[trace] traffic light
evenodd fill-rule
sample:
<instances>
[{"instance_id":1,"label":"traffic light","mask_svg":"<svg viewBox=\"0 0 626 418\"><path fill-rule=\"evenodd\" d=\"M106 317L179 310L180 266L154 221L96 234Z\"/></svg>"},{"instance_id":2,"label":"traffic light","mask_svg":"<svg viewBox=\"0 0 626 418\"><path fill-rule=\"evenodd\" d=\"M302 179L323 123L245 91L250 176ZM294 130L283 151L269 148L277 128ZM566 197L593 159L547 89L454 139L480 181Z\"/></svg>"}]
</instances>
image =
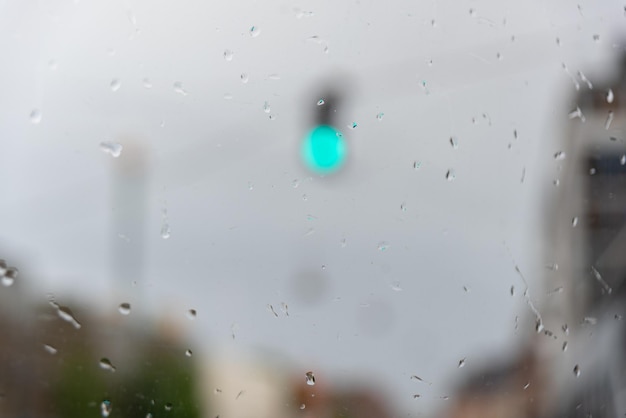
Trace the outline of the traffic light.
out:
<instances>
[{"instance_id":1,"label":"traffic light","mask_svg":"<svg viewBox=\"0 0 626 418\"><path fill-rule=\"evenodd\" d=\"M302 143L301 154L304 163L308 169L318 174L329 174L337 172L344 166L347 157L348 149L344 136L335 126L334 120L339 101L337 94L331 92L322 99L318 99L314 112L314 126L306 135Z\"/></svg>"}]
</instances>

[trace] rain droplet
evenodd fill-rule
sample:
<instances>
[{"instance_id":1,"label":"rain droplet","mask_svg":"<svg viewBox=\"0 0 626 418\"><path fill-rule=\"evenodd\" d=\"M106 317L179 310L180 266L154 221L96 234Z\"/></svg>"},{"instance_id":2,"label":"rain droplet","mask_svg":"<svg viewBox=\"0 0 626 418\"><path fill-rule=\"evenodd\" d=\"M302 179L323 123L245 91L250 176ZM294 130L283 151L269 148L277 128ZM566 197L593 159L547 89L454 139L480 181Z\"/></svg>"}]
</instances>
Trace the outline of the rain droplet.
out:
<instances>
[{"instance_id":1,"label":"rain droplet","mask_svg":"<svg viewBox=\"0 0 626 418\"><path fill-rule=\"evenodd\" d=\"M413 399L417 399L421 397L421 395L419 394L414 394L413 397Z\"/></svg>"},{"instance_id":2,"label":"rain droplet","mask_svg":"<svg viewBox=\"0 0 626 418\"><path fill-rule=\"evenodd\" d=\"M580 118L582 122L585 122L585 117L579 107L576 108L576 109L572 111L568 114L568 118L571 119Z\"/></svg>"},{"instance_id":3,"label":"rain droplet","mask_svg":"<svg viewBox=\"0 0 626 418\"><path fill-rule=\"evenodd\" d=\"M575 365L574 369L573 370L574 375L577 377L579 377L581 372L580 369L579 365Z\"/></svg>"},{"instance_id":4,"label":"rain droplet","mask_svg":"<svg viewBox=\"0 0 626 418\"><path fill-rule=\"evenodd\" d=\"M577 74L581 80L587 84L588 89L593 89L593 85L592 84L580 70L577 73Z\"/></svg>"},{"instance_id":5,"label":"rain droplet","mask_svg":"<svg viewBox=\"0 0 626 418\"><path fill-rule=\"evenodd\" d=\"M464 358L460 360L458 364L458 368L461 368L465 366L466 358Z\"/></svg>"},{"instance_id":6,"label":"rain droplet","mask_svg":"<svg viewBox=\"0 0 626 418\"><path fill-rule=\"evenodd\" d=\"M566 156L565 152L561 151L559 151L554 154L554 159L557 160L563 160L567 157Z\"/></svg>"},{"instance_id":7,"label":"rain droplet","mask_svg":"<svg viewBox=\"0 0 626 418\"><path fill-rule=\"evenodd\" d=\"M113 92L114 92L118 91L121 86L121 81L118 79L114 78L110 83L110 87Z\"/></svg>"},{"instance_id":8,"label":"rain droplet","mask_svg":"<svg viewBox=\"0 0 626 418\"><path fill-rule=\"evenodd\" d=\"M263 107L264 112L266 113L270 113L271 111L271 107L268 101L265 101Z\"/></svg>"},{"instance_id":9,"label":"rain droplet","mask_svg":"<svg viewBox=\"0 0 626 418\"><path fill-rule=\"evenodd\" d=\"M573 217L572 220L572 227L576 227L578 224L578 217Z\"/></svg>"},{"instance_id":10,"label":"rain droplet","mask_svg":"<svg viewBox=\"0 0 626 418\"><path fill-rule=\"evenodd\" d=\"M99 363L100 368L114 372L116 371L116 368L111 362L108 358L101 358L100 362Z\"/></svg>"},{"instance_id":11,"label":"rain droplet","mask_svg":"<svg viewBox=\"0 0 626 418\"><path fill-rule=\"evenodd\" d=\"M498 60L502 60L503 58L502 54L499 52L496 53L496 57Z\"/></svg>"},{"instance_id":12,"label":"rain droplet","mask_svg":"<svg viewBox=\"0 0 626 418\"><path fill-rule=\"evenodd\" d=\"M107 141L100 143L100 148L103 152L108 154L115 158L117 158L121 155L123 148L121 144L113 142Z\"/></svg>"},{"instance_id":13,"label":"rain droplet","mask_svg":"<svg viewBox=\"0 0 626 418\"><path fill-rule=\"evenodd\" d=\"M448 170L446 174L446 180L451 181L455 180L456 176L454 171L452 170Z\"/></svg>"},{"instance_id":14,"label":"rain droplet","mask_svg":"<svg viewBox=\"0 0 626 418\"><path fill-rule=\"evenodd\" d=\"M543 331L544 327L542 322L540 318L539 318L536 320L535 329L537 333L541 333Z\"/></svg>"},{"instance_id":15,"label":"rain droplet","mask_svg":"<svg viewBox=\"0 0 626 418\"><path fill-rule=\"evenodd\" d=\"M609 104L613 103L614 97L614 95L612 89L608 89L606 96L606 100Z\"/></svg>"},{"instance_id":16,"label":"rain droplet","mask_svg":"<svg viewBox=\"0 0 626 418\"><path fill-rule=\"evenodd\" d=\"M225 93L223 97L226 100L231 100L233 99L233 95L229 93Z\"/></svg>"},{"instance_id":17,"label":"rain droplet","mask_svg":"<svg viewBox=\"0 0 626 418\"><path fill-rule=\"evenodd\" d=\"M403 291L402 287L401 287L399 282L395 282L391 284L391 289L396 292L399 292Z\"/></svg>"},{"instance_id":18,"label":"rain droplet","mask_svg":"<svg viewBox=\"0 0 626 418\"><path fill-rule=\"evenodd\" d=\"M130 303L121 303L118 308L119 313L123 315L129 315L131 311L131 307Z\"/></svg>"},{"instance_id":19,"label":"rain droplet","mask_svg":"<svg viewBox=\"0 0 626 418\"><path fill-rule=\"evenodd\" d=\"M251 37L256 37L260 34L261 30L257 27L256 26L252 26L249 30L249 33Z\"/></svg>"},{"instance_id":20,"label":"rain droplet","mask_svg":"<svg viewBox=\"0 0 626 418\"><path fill-rule=\"evenodd\" d=\"M351 124L347 126L351 129L356 129L358 126L359 125L355 122L354 122Z\"/></svg>"},{"instance_id":21,"label":"rain droplet","mask_svg":"<svg viewBox=\"0 0 626 418\"><path fill-rule=\"evenodd\" d=\"M300 410L303 410L307 407L306 406L303 402L300 406Z\"/></svg>"},{"instance_id":22,"label":"rain droplet","mask_svg":"<svg viewBox=\"0 0 626 418\"><path fill-rule=\"evenodd\" d=\"M38 124L40 123L42 118L42 114L40 110L36 109L33 109L30 114L29 119L32 124Z\"/></svg>"},{"instance_id":23,"label":"rain droplet","mask_svg":"<svg viewBox=\"0 0 626 418\"><path fill-rule=\"evenodd\" d=\"M470 7L469 12L470 16L472 17L476 17L477 15L477 13L475 9L471 8Z\"/></svg>"},{"instance_id":24,"label":"rain droplet","mask_svg":"<svg viewBox=\"0 0 626 418\"><path fill-rule=\"evenodd\" d=\"M149 78L143 78L142 82L144 87L148 89L151 89L153 86Z\"/></svg>"},{"instance_id":25,"label":"rain droplet","mask_svg":"<svg viewBox=\"0 0 626 418\"><path fill-rule=\"evenodd\" d=\"M183 84L182 82L178 81L177 81L173 83L173 87L175 92L180 94L184 96L188 95L188 92L184 89Z\"/></svg>"},{"instance_id":26,"label":"rain droplet","mask_svg":"<svg viewBox=\"0 0 626 418\"><path fill-rule=\"evenodd\" d=\"M563 352L567 351L568 345L567 341L563 342L562 346L562 350Z\"/></svg>"},{"instance_id":27,"label":"rain droplet","mask_svg":"<svg viewBox=\"0 0 626 418\"><path fill-rule=\"evenodd\" d=\"M561 46L561 41L559 37L558 38L557 36L556 41L557 46Z\"/></svg>"},{"instance_id":28,"label":"rain droplet","mask_svg":"<svg viewBox=\"0 0 626 418\"><path fill-rule=\"evenodd\" d=\"M109 416L112 410L112 406L110 401L106 400L103 400L100 406L102 418L103 417L105 418Z\"/></svg>"},{"instance_id":29,"label":"rain droplet","mask_svg":"<svg viewBox=\"0 0 626 418\"><path fill-rule=\"evenodd\" d=\"M276 115L271 114L270 116L269 114L269 118L270 120L274 120L276 119Z\"/></svg>"},{"instance_id":30,"label":"rain droplet","mask_svg":"<svg viewBox=\"0 0 626 418\"><path fill-rule=\"evenodd\" d=\"M5 275L7 270L8 266L5 260L1 259L0 260L0 276L1 276Z\"/></svg>"},{"instance_id":31,"label":"rain droplet","mask_svg":"<svg viewBox=\"0 0 626 418\"><path fill-rule=\"evenodd\" d=\"M81 328L81 324L76 320L72 312L69 307L61 306L57 305L57 312L59 317L65 321L73 325L75 329L79 329Z\"/></svg>"},{"instance_id":32,"label":"rain droplet","mask_svg":"<svg viewBox=\"0 0 626 418\"><path fill-rule=\"evenodd\" d=\"M626 154L623 154L620 158L620 164L622 165L626 165Z\"/></svg>"},{"instance_id":33,"label":"rain droplet","mask_svg":"<svg viewBox=\"0 0 626 418\"><path fill-rule=\"evenodd\" d=\"M347 242L345 238L340 241L341 248L345 248L347 246Z\"/></svg>"},{"instance_id":34,"label":"rain droplet","mask_svg":"<svg viewBox=\"0 0 626 418\"><path fill-rule=\"evenodd\" d=\"M171 234L171 232L168 220L166 213L165 212L162 218L162 221L160 233L162 239L166 240L170 238Z\"/></svg>"},{"instance_id":35,"label":"rain droplet","mask_svg":"<svg viewBox=\"0 0 626 418\"><path fill-rule=\"evenodd\" d=\"M451 145L453 149L458 149L459 143L458 145L458 140L455 136L451 136L449 140Z\"/></svg>"},{"instance_id":36,"label":"rain droplet","mask_svg":"<svg viewBox=\"0 0 626 418\"><path fill-rule=\"evenodd\" d=\"M384 117L385 114L382 112L381 112L376 115L377 120L382 121Z\"/></svg>"},{"instance_id":37,"label":"rain droplet","mask_svg":"<svg viewBox=\"0 0 626 418\"><path fill-rule=\"evenodd\" d=\"M325 100L322 98L318 100L317 105L320 106L325 104Z\"/></svg>"},{"instance_id":38,"label":"rain droplet","mask_svg":"<svg viewBox=\"0 0 626 418\"><path fill-rule=\"evenodd\" d=\"M185 355L188 357L191 357L192 355L192 350L188 349L185 351Z\"/></svg>"},{"instance_id":39,"label":"rain droplet","mask_svg":"<svg viewBox=\"0 0 626 418\"><path fill-rule=\"evenodd\" d=\"M13 285L15 280L17 277L19 272L17 268L13 267L9 267L7 268L3 268L4 272L2 276L2 283L5 287L9 287Z\"/></svg>"},{"instance_id":40,"label":"rain droplet","mask_svg":"<svg viewBox=\"0 0 626 418\"><path fill-rule=\"evenodd\" d=\"M308 371L305 375L307 385L311 386L315 385L315 377L312 371Z\"/></svg>"},{"instance_id":41,"label":"rain droplet","mask_svg":"<svg viewBox=\"0 0 626 418\"><path fill-rule=\"evenodd\" d=\"M171 411L173 407L172 403L169 402L164 405L164 409L169 412L170 411Z\"/></svg>"},{"instance_id":42,"label":"rain droplet","mask_svg":"<svg viewBox=\"0 0 626 418\"><path fill-rule=\"evenodd\" d=\"M401 203L400 207L401 211L405 212L407 210L406 203L404 202L402 203Z\"/></svg>"},{"instance_id":43,"label":"rain droplet","mask_svg":"<svg viewBox=\"0 0 626 418\"><path fill-rule=\"evenodd\" d=\"M510 295L513 296L515 295L515 288L516 287L512 286L510 288Z\"/></svg>"},{"instance_id":44,"label":"rain droplet","mask_svg":"<svg viewBox=\"0 0 626 418\"><path fill-rule=\"evenodd\" d=\"M240 76L241 82L244 84L248 83L249 79L248 75L246 73L242 73Z\"/></svg>"},{"instance_id":45,"label":"rain droplet","mask_svg":"<svg viewBox=\"0 0 626 418\"><path fill-rule=\"evenodd\" d=\"M604 125L605 130L609 130L609 129L614 117L614 113L612 110L608 112L607 118L605 122L605 127Z\"/></svg>"},{"instance_id":46,"label":"rain droplet","mask_svg":"<svg viewBox=\"0 0 626 418\"><path fill-rule=\"evenodd\" d=\"M594 42L599 42L600 40L600 35L598 34L594 34L593 37Z\"/></svg>"},{"instance_id":47,"label":"rain droplet","mask_svg":"<svg viewBox=\"0 0 626 418\"><path fill-rule=\"evenodd\" d=\"M226 61L232 61L232 60L234 56L234 52L231 50L227 49L223 51L223 56Z\"/></svg>"},{"instance_id":48,"label":"rain droplet","mask_svg":"<svg viewBox=\"0 0 626 418\"><path fill-rule=\"evenodd\" d=\"M421 166L422 163L419 161L414 161L413 164L413 168L416 170L418 170Z\"/></svg>"},{"instance_id":49,"label":"rain droplet","mask_svg":"<svg viewBox=\"0 0 626 418\"><path fill-rule=\"evenodd\" d=\"M389 243L385 241L382 241L378 243L377 248L379 251L383 252L387 251L390 247L390 245Z\"/></svg>"},{"instance_id":50,"label":"rain droplet","mask_svg":"<svg viewBox=\"0 0 626 418\"><path fill-rule=\"evenodd\" d=\"M197 311L194 309L189 309L186 314L187 318L191 320L194 320L197 316Z\"/></svg>"},{"instance_id":51,"label":"rain droplet","mask_svg":"<svg viewBox=\"0 0 626 418\"><path fill-rule=\"evenodd\" d=\"M153 418L152 414L151 413L147 413L145 418Z\"/></svg>"},{"instance_id":52,"label":"rain droplet","mask_svg":"<svg viewBox=\"0 0 626 418\"><path fill-rule=\"evenodd\" d=\"M52 59L48 62L49 69L54 71L55 70L58 68L58 64L56 60Z\"/></svg>"},{"instance_id":53,"label":"rain droplet","mask_svg":"<svg viewBox=\"0 0 626 418\"><path fill-rule=\"evenodd\" d=\"M44 344L44 350L50 354L52 355L56 354L58 350L52 346L47 344Z\"/></svg>"}]
</instances>

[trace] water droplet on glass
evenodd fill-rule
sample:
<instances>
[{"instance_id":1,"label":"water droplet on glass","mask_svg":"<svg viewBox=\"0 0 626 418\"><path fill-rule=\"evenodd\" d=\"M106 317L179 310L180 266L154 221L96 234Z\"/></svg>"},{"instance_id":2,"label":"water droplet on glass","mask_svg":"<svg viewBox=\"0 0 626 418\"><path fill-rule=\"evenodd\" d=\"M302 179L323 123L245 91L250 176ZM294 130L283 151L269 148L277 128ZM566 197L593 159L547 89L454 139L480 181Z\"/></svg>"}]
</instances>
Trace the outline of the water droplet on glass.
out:
<instances>
[{"instance_id":1,"label":"water droplet on glass","mask_svg":"<svg viewBox=\"0 0 626 418\"><path fill-rule=\"evenodd\" d=\"M69 307L61 306L57 305L57 313L60 318L74 326L74 328L79 329L81 328L81 324L77 321Z\"/></svg>"},{"instance_id":2,"label":"water droplet on glass","mask_svg":"<svg viewBox=\"0 0 626 418\"><path fill-rule=\"evenodd\" d=\"M446 174L446 180L451 181L455 180L456 176L454 171L452 170L448 170Z\"/></svg>"},{"instance_id":3,"label":"water droplet on glass","mask_svg":"<svg viewBox=\"0 0 626 418\"><path fill-rule=\"evenodd\" d=\"M458 363L458 368L461 368L465 366L466 358L461 359Z\"/></svg>"},{"instance_id":4,"label":"water droplet on glass","mask_svg":"<svg viewBox=\"0 0 626 418\"><path fill-rule=\"evenodd\" d=\"M407 210L406 203L404 202L402 203L401 203L400 207L401 211L405 212Z\"/></svg>"},{"instance_id":5,"label":"water droplet on glass","mask_svg":"<svg viewBox=\"0 0 626 418\"><path fill-rule=\"evenodd\" d=\"M554 159L557 160L563 160L567 157L566 156L565 152L561 151L558 152L554 154Z\"/></svg>"},{"instance_id":6,"label":"water droplet on glass","mask_svg":"<svg viewBox=\"0 0 626 418\"><path fill-rule=\"evenodd\" d=\"M599 42L600 40L600 35L598 34L594 34L592 38L593 38L594 42Z\"/></svg>"},{"instance_id":7,"label":"water droplet on glass","mask_svg":"<svg viewBox=\"0 0 626 418\"><path fill-rule=\"evenodd\" d=\"M142 82L144 87L148 89L151 89L153 86L149 78L143 78Z\"/></svg>"},{"instance_id":8,"label":"water droplet on glass","mask_svg":"<svg viewBox=\"0 0 626 418\"><path fill-rule=\"evenodd\" d=\"M1 283L2 281L3 286L8 287L12 286L19 273L18 269L14 267L9 267L7 268L6 266L1 269L4 272L0 274L2 277Z\"/></svg>"},{"instance_id":9,"label":"water droplet on glass","mask_svg":"<svg viewBox=\"0 0 626 418\"><path fill-rule=\"evenodd\" d=\"M345 238L340 241L341 248L345 248L347 246L347 242Z\"/></svg>"},{"instance_id":10,"label":"water droplet on glass","mask_svg":"<svg viewBox=\"0 0 626 418\"><path fill-rule=\"evenodd\" d=\"M131 306L130 303L121 303L118 308L119 313L123 315L129 315L131 310Z\"/></svg>"},{"instance_id":11,"label":"water droplet on glass","mask_svg":"<svg viewBox=\"0 0 626 418\"><path fill-rule=\"evenodd\" d=\"M101 361L100 359L99 364L100 368L113 372L117 371L115 367L108 358L101 358Z\"/></svg>"},{"instance_id":12,"label":"water droplet on glass","mask_svg":"<svg viewBox=\"0 0 626 418\"><path fill-rule=\"evenodd\" d=\"M578 217L573 217L572 220L572 227L576 227L578 224Z\"/></svg>"},{"instance_id":13,"label":"water droplet on glass","mask_svg":"<svg viewBox=\"0 0 626 418\"><path fill-rule=\"evenodd\" d=\"M307 407L306 406L303 402L300 406L300 410L303 410Z\"/></svg>"},{"instance_id":14,"label":"water droplet on glass","mask_svg":"<svg viewBox=\"0 0 626 418\"><path fill-rule=\"evenodd\" d=\"M413 397L413 399L417 399L421 397L421 395L419 394L414 394Z\"/></svg>"},{"instance_id":15,"label":"water droplet on glass","mask_svg":"<svg viewBox=\"0 0 626 418\"><path fill-rule=\"evenodd\" d=\"M265 101L263 107L263 109L265 113L269 113L271 112L271 108L269 102Z\"/></svg>"},{"instance_id":16,"label":"water droplet on glass","mask_svg":"<svg viewBox=\"0 0 626 418\"><path fill-rule=\"evenodd\" d=\"M233 99L233 95L229 93L225 93L223 97L226 100L231 100Z\"/></svg>"},{"instance_id":17,"label":"water droplet on glass","mask_svg":"<svg viewBox=\"0 0 626 418\"><path fill-rule=\"evenodd\" d=\"M475 9L471 8L470 7L469 12L470 16L472 17L476 17L477 15L477 13Z\"/></svg>"},{"instance_id":18,"label":"water droplet on glass","mask_svg":"<svg viewBox=\"0 0 626 418\"><path fill-rule=\"evenodd\" d=\"M226 61L232 61L232 60L234 56L234 52L231 50L227 49L223 51L223 56Z\"/></svg>"},{"instance_id":19,"label":"water droplet on glass","mask_svg":"<svg viewBox=\"0 0 626 418\"><path fill-rule=\"evenodd\" d=\"M458 139L456 137L452 136L449 140L451 145L453 149L458 149L459 144L458 143Z\"/></svg>"},{"instance_id":20,"label":"water droplet on glass","mask_svg":"<svg viewBox=\"0 0 626 418\"><path fill-rule=\"evenodd\" d=\"M152 414L151 413L147 413L145 418L153 418Z\"/></svg>"},{"instance_id":21,"label":"water droplet on glass","mask_svg":"<svg viewBox=\"0 0 626 418\"><path fill-rule=\"evenodd\" d=\"M513 296L515 295L515 288L516 287L512 286L510 288L510 295Z\"/></svg>"},{"instance_id":22,"label":"water droplet on glass","mask_svg":"<svg viewBox=\"0 0 626 418\"><path fill-rule=\"evenodd\" d=\"M620 158L620 164L622 165L626 165L626 154L623 154Z\"/></svg>"},{"instance_id":23,"label":"water droplet on glass","mask_svg":"<svg viewBox=\"0 0 626 418\"><path fill-rule=\"evenodd\" d=\"M381 112L376 115L377 120L382 121L384 117L385 114L382 112Z\"/></svg>"},{"instance_id":24,"label":"water droplet on glass","mask_svg":"<svg viewBox=\"0 0 626 418\"><path fill-rule=\"evenodd\" d=\"M614 97L614 95L612 89L608 89L606 96L606 100L609 104L613 103Z\"/></svg>"},{"instance_id":25,"label":"water droplet on glass","mask_svg":"<svg viewBox=\"0 0 626 418\"><path fill-rule=\"evenodd\" d=\"M401 287L399 282L395 282L391 284L391 289L396 292L399 292L403 291L402 287Z\"/></svg>"},{"instance_id":26,"label":"water droplet on glass","mask_svg":"<svg viewBox=\"0 0 626 418\"><path fill-rule=\"evenodd\" d=\"M416 171L417 170L421 167L421 162L417 161L414 161L413 163L413 167Z\"/></svg>"},{"instance_id":27,"label":"water droplet on glass","mask_svg":"<svg viewBox=\"0 0 626 418\"><path fill-rule=\"evenodd\" d=\"M568 345L567 341L563 342L562 346L562 350L563 352L567 351Z\"/></svg>"},{"instance_id":28,"label":"water droplet on glass","mask_svg":"<svg viewBox=\"0 0 626 418\"><path fill-rule=\"evenodd\" d=\"M543 331L544 327L542 322L540 318L539 318L536 320L535 329L537 333L541 333Z\"/></svg>"},{"instance_id":29,"label":"water droplet on glass","mask_svg":"<svg viewBox=\"0 0 626 418\"><path fill-rule=\"evenodd\" d=\"M185 355L188 357L191 357L192 355L192 350L188 349L185 351Z\"/></svg>"},{"instance_id":30,"label":"water droplet on glass","mask_svg":"<svg viewBox=\"0 0 626 418\"><path fill-rule=\"evenodd\" d=\"M323 99L319 99L317 103L318 106L324 105L325 104L325 100L322 98Z\"/></svg>"},{"instance_id":31,"label":"water droplet on glass","mask_svg":"<svg viewBox=\"0 0 626 418\"><path fill-rule=\"evenodd\" d=\"M53 355L57 353L58 351L57 349L50 345L46 344L44 344L44 350L50 354Z\"/></svg>"},{"instance_id":32,"label":"water droplet on glass","mask_svg":"<svg viewBox=\"0 0 626 418\"><path fill-rule=\"evenodd\" d=\"M170 238L171 234L171 232L167 216L167 212L165 210L163 213L161 226L160 235L162 239L166 240Z\"/></svg>"},{"instance_id":33,"label":"water droplet on glass","mask_svg":"<svg viewBox=\"0 0 626 418\"><path fill-rule=\"evenodd\" d=\"M32 124L38 124L40 123L42 118L42 114L40 110L36 109L33 109L30 114L29 119Z\"/></svg>"},{"instance_id":34,"label":"water droplet on glass","mask_svg":"<svg viewBox=\"0 0 626 418\"><path fill-rule=\"evenodd\" d=\"M575 365L574 369L573 370L574 375L577 377L579 377L581 372L580 369L579 365Z\"/></svg>"},{"instance_id":35,"label":"water droplet on glass","mask_svg":"<svg viewBox=\"0 0 626 418\"><path fill-rule=\"evenodd\" d=\"M116 92L121 86L121 81L118 79L112 79L112 81L110 83L110 87L113 92Z\"/></svg>"},{"instance_id":36,"label":"water droplet on glass","mask_svg":"<svg viewBox=\"0 0 626 418\"><path fill-rule=\"evenodd\" d=\"M585 117L579 107L576 108L576 109L572 111L568 114L568 118L571 119L580 118L581 122L585 122Z\"/></svg>"},{"instance_id":37,"label":"water droplet on glass","mask_svg":"<svg viewBox=\"0 0 626 418\"><path fill-rule=\"evenodd\" d=\"M197 311L194 309L189 309L186 314L187 318L191 320L195 319L197 315Z\"/></svg>"},{"instance_id":38,"label":"water droplet on glass","mask_svg":"<svg viewBox=\"0 0 626 418\"><path fill-rule=\"evenodd\" d=\"M260 30L258 27L254 26L253 26L249 29L249 33L251 37L256 37L260 34Z\"/></svg>"},{"instance_id":39,"label":"water droplet on glass","mask_svg":"<svg viewBox=\"0 0 626 418\"><path fill-rule=\"evenodd\" d=\"M496 53L496 57L498 60L502 60L503 58L502 54L499 52Z\"/></svg>"},{"instance_id":40,"label":"water droplet on glass","mask_svg":"<svg viewBox=\"0 0 626 418\"><path fill-rule=\"evenodd\" d=\"M268 118L271 120L275 120L276 119L276 115L272 114L270 114Z\"/></svg>"},{"instance_id":41,"label":"water droplet on glass","mask_svg":"<svg viewBox=\"0 0 626 418\"><path fill-rule=\"evenodd\" d=\"M175 92L184 96L188 95L188 92L184 89L183 84L182 82L178 81L177 81L173 83L173 87Z\"/></svg>"},{"instance_id":42,"label":"water droplet on glass","mask_svg":"<svg viewBox=\"0 0 626 418\"><path fill-rule=\"evenodd\" d=\"M164 409L167 411L171 411L173 407L172 403L169 402L164 405Z\"/></svg>"},{"instance_id":43,"label":"water droplet on glass","mask_svg":"<svg viewBox=\"0 0 626 418\"><path fill-rule=\"evenodd\" d=\"M102 418L103 417L105 418L109 416L112 410L112 406L110 401L106 400L103 400L100 406Z\"/></svg>"},{"instance_id":44,"label":"water droplet on glass","mask_svg":"<svg viewBox=\"0 0 626 418\"><path fill-rule=\"evenodd\" d=\"M609 129L614 117L614 113L613 111L609 111L605 123L605 127L604 125L605 130L609 130Z\"/></svg>"},{"instance_id":45,"label":"water droplet on glass","mask_svg":"<svg viewBox=\"0 0 626 418\"><path fill-rule=\"evenodd\" d=\"M241 82L245 84L248 83L249 79L248 75L246 73L242 73L240 76Z\"/></svg>"},{"instance_id":46,"label":"water droplet on glass","mask_svg":"<svg viewBox=\"0 0 626 418\"><path fill-rule=\"evenodd\" d=\"M307 385L311 386L315 385L315 377L312 371L308 371L305 375Z\"/></svg>"},{"instance_id":47,"label":"water droplet on glass","mask_svg":"<svg viewBox=\"0 0 626 418\"><path fill-rule=\"evenodd\" d=\"M58 68L58 64L56 60L52 59L50 61L49 59L48 65L49 69L54 71L55 70Z\"/></svg>"},{"instance_id":48,"label":"water droplet on glass","mask_svg":"<svg viewBox=\"0 0 626 418\"><path fill-rule=\"evenodd\" d=\"M356 129L358 126L359 125L355 122L354 122L351 124L347 126L351 129Z\"/></svg>"},{"instance_id":49,"label":"water droplet on glass","mask_svg":"<svg viewBox=\"0 0 626 418\"><path fill-rule=\"evenodd\" d=\"M389 243L385 241L378 242L377 249L382 252L386 251L390 248L390 244Z\"/></svg>"},{"instance_id":50,"label":"water droplet on glass","mask_svg":"<svg viewBox=\"0 0 626 418\"><path fill-rule=\"evenodd\" d=\"M113 142L107 141L100 143L100 148L103 152L108 154L115 158L118 158L121 154L123 150L123 146L121 144Z\"/></svg>"},{"instance_id":51,"label":"water droplet on glass","mask_svg":"<svg viewBox=\"0 0 626 418\"><path fill-rule=\"evenodd\" d=\"M561 46L561 41L559 37L558 38L557 36L556 41L557 46Z\"/></svg>"}]
</instances>

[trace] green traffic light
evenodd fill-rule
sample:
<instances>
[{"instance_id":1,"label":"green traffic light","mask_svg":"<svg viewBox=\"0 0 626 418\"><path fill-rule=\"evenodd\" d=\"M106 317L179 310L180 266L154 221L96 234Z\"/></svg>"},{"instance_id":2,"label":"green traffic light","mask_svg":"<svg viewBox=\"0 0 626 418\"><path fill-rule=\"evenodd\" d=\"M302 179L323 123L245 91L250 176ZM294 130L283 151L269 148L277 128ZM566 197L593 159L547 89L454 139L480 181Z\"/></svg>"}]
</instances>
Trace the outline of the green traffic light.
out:
<instances>
[{"instance_id":1,"label":"green traffic light","mask_svg":"<svg viewBox=\"0 0 626 418\"><path fill-rule=\"evenodd\" d=\"M312 130L306 137L302 147L302 156L306 165L312 170L321 174L327 174L337 171L344 164L346 156L346 147L343 135L339 131L332 127L327 125L319 125Z\"/></svg>"}]
</instances>

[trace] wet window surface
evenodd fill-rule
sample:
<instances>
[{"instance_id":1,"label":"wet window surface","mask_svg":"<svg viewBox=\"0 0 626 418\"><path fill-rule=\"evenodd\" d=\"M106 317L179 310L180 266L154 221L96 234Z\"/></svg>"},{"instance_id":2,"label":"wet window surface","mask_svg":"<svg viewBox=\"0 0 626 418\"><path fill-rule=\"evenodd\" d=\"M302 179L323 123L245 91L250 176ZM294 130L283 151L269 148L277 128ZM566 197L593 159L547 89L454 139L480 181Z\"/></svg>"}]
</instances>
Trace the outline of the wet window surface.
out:
<instances>
[{"instance_id":1,"label":"wet window surface","mask_svg":"<svg viewBox=\"0 0 626 418\"><path fill-rule=\"evenodd\" d=\"M384 2L149 2L27 1L0 2L0 195L0 417L304 417L613 417L626 415L625 299L626 151L626 5L618 2Z\"/></svg>"}]
</instances>

